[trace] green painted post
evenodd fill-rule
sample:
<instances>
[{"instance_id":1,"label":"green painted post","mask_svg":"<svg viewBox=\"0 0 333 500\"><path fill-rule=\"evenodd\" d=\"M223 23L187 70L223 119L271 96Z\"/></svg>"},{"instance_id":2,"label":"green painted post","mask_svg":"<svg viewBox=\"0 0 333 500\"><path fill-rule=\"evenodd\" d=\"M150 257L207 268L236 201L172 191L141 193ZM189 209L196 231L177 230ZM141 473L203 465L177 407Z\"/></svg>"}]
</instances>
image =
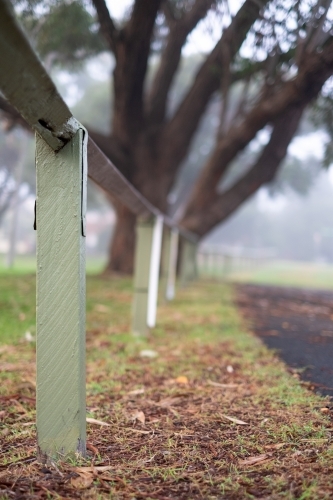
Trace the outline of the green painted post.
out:
<instances>
[{"instance_id":1,"label":"green painted post","mask_svg":"<svg viewBox=\"0 0 333 500\"><path fill-rule=\"evenodd\" d=\"M180 275L181 285L184 286L189 282L197 278L197 268L196 259L197 245L194 243L187 240L183 239L183 246L181 254L181 258Z\"/></svg>"},{"instance_id":2,"label":"green painted post","mask_svg":"<svg viewBox=\"0 0 333 500\"><path fill-rule=\"evenodd\" d=\"M36 141L37 197L36 205L37 249L37 415L38 457L42 462L63 458L67 455L78 454L85 456L86 450L85 356L85 203L87 175L86 152L87 134L83 129L79 129L75 136L56 154L37 133Z\"/></svg>"},{"instance_id":3,"label":"green painted post","mask_svg":"<svg viewBox=\"0 0 333 500\"><path fill-rule=\"evenodd\" d=\"M163 295L163 299L167 300L168 273L169 273L170 252L171 234L171 229L165 225L163 233L162 254L161 277L161 286Z\"/></svg>"},{"instance_id":4,"label":"green painted post","mask_svg":"<svg viewBox=\"0 0 333 500\"><path fill-rule=\"evenodd\" d=\"M179 244L179 232L177 229L173 228L170 235L169 250L169 256L167 277L166 290L166 300L173 300L175 296L176 277L177 271L178 246Z\"/></svg>"},{"instance_id":5,"label":"green painted post","mask_svg":"<svg viewBox=\"0 0 333 500\"><path fill-rule=\"evenodd\" d=\"M152 219L141 219L139 218L137 222L136 233L135 263L134 266L134 288L133 311L133 333L136 335L145 335L147 331L148 291L149 285L149 277L151 252L153 236L154 220Z\"/></svg>"}]
</instances>

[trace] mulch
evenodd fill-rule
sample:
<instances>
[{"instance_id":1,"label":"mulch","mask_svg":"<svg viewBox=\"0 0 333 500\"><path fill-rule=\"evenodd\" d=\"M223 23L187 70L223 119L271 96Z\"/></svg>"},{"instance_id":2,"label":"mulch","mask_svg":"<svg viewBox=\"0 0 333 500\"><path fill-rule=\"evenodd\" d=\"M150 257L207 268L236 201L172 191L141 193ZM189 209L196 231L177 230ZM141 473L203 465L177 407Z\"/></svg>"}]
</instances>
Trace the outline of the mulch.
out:
<instances>
[{"instance_id":1,"label":"mulch","mask_svg":"<svg viewBox=\"0 0 333 500\"><path fill-rule=\"evenodd\" d=\"M288 288L274 286L250 285L236 285L237 303L250 328L260 337L269 348L275 349L281 358L293 370L299 373L302 380L308 383L311 388L323 395L333 396L333 292L306 289Z\"/></svg>"}]
</instances>

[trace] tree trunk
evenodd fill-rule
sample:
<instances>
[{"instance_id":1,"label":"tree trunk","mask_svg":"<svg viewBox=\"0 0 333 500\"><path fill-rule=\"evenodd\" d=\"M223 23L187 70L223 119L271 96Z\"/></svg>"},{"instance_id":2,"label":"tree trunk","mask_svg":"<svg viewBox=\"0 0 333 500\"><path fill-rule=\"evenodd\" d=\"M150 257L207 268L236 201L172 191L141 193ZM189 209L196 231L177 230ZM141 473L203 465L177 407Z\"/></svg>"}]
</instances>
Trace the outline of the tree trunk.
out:
<instances>
[{"instance_id":1,"label":"tree trunk","mask_svg":"<svg viewBox=\"0 0 333 500\"><path fill-rule=\"evenodd\" d=\"M134 267L135 232L136 216L124 206L117 202L113 202L113 205L116 211L117 217L115 228L111 242L109 252L109 257L105 272L115 272L125 274L132 274Z\"/></svg>"}]
</instances>

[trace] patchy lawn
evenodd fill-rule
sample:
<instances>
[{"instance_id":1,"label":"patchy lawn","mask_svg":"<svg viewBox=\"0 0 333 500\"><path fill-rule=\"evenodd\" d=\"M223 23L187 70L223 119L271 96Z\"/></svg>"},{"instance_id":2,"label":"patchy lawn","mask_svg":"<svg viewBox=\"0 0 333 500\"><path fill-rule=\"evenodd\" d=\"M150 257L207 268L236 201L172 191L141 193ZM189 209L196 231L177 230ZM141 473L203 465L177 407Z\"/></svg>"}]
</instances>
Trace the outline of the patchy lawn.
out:
<instances>
[{"instance_id":1,"label":"patchy lawn","mask_svg":"<svg viewBox=\"0 0 333 500\"><path fill-rule=\"evenodd\" d=\"M159 306L158 326L145 340L130 336L131 283L119 278L111 280L88 277L87 349L88 458L43 466L36 462L35 402L33 321L34 277L13 275L10 280L0 278L1 321L0 346L0 444L0 499L82 498L87 499L277 499L331 499L333 494L333 451L329 402L303 388L297 375L288 372L284 365L245 329L232 302L232 290L228 286L202 282L180 292L173 304ZM12 331L13 343L9 343Z\"/></svg>"}]
</instances>

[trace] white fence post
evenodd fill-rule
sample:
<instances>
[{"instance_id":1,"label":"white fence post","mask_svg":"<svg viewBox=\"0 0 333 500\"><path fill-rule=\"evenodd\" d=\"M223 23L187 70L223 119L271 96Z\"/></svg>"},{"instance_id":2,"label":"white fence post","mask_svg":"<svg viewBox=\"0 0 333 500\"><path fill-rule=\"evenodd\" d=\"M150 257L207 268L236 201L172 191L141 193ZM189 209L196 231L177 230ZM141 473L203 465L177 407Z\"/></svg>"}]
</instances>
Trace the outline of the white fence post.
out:
<instances>
[{"instance_id":1,"label":"white fence post","mask_svg":"<svg viewBox=\"0 0 333 500\"><path fill-rule=\"evenodd\" d=\"M133 334L144 335L147 331L147 326L151 327L155 327L160 261L163 224L163 216L157 216L156 218L147 220L139 219L137 225L135 258L134 281L133 316Z\"/></svg>"},{"instance_id":2,"label":"white fence post","mask_svg":"<svg viewBox=\"0 0 333 500\"><path fill-rule=\"evenodd\" d=\"M161 255L161 251L163 228L163 216L157 216L154 223L152 243L149 277L148 298L147 323L148 327L153 328L156 324L156 318L158 294L158 290L159 278Z\"/></svg>"}]
</instances>

